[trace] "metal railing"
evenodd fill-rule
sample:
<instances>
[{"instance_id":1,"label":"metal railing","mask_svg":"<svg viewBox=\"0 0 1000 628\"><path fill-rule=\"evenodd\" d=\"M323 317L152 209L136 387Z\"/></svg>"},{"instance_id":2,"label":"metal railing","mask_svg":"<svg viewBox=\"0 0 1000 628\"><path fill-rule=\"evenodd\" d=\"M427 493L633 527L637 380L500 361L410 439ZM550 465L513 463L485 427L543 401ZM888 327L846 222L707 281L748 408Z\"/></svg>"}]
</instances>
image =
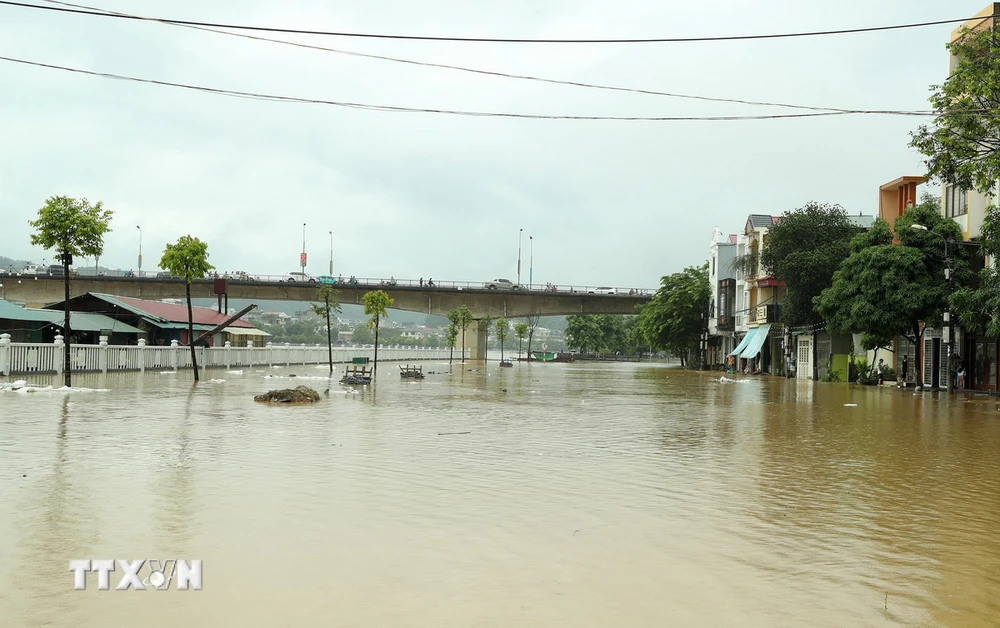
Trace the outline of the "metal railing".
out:
<instances>
[{"instance_id":1,"label":"metal railing","mask_svg":"<svg viewBox=\"0 0 1000 628\"><path fill-rule=\"evenodd\" d=\"M71 345L71 370L75 372L141 371L191 368L190 347L180 345L174 340L170 346L148 346L143 339L136 345L108 345L104 340L98 345ZM233 346L227 341L223 347L195 347L199 367L212 368L321 364L328 363L329 354L327 345L268 344L263 347L254 346L249 341L246 347ZM13 374L25 374L62 373L64 366L64 344L61 336L57 336L55 343L11 343L9 334L0 334L0 374L7 376ZM447 359L451 351L447 348L403 347L397 345L379 347L379 360L385 362ZM361 356L374 361L374 347L333 347L333 362L346 363ZM463 359L462 349L455 349L453 354L456 359ZM471 349L466 349L464 358L469 360Z\"/></svg>"},{"instance_id":2,"label":"metal railing","mask_svg":"<svg viewBox=\"0 0 1000 628\"><path fill-rule=\"evenodd\" d=\"M196 282L206 282L224 278L235 285L246 285L282 283L288 285L316 285L327 284L339 289L406 289L429 290L437 289L456 290L483 290L513 293L540 293L577 294L601 296L652 296L657 289L581 285L541 284L514 285L509 288L491 281L465 281L422 279L397 279L393 278L312 276L305 282L297 278L291 278L287 275L274 275L234 272L215 273ZM167 276L160 272L107 271L98 274L92 269L81 268L71 272L71 279L90 279L132 281L137 280L168 283L181 283L183 279ZM62 276L42 274L25 274L0 271L0 283L6 278L16 278L20 280L63 280Z\"/></svg>"}]
</instances>

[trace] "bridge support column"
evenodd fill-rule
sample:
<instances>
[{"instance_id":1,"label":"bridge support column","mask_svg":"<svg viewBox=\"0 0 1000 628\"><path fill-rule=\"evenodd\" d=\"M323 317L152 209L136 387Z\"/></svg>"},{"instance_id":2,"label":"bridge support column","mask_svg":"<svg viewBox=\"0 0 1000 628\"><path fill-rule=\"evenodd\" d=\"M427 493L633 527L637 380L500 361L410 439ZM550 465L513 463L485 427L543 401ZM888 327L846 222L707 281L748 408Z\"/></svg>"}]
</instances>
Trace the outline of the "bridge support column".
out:
<instances>
[{"instance_id":1,"label":"bridge support column","mask_svg":"<svg viewBox=\"0 0 1000 628\"><path fill-rule=\"evenodd\" d=\"M479 320L473 320L466 329L466 348L469 352L469 360L484 360L486 351L487 337L487 328L481 324Z\"/></svg>"}]
</instances>

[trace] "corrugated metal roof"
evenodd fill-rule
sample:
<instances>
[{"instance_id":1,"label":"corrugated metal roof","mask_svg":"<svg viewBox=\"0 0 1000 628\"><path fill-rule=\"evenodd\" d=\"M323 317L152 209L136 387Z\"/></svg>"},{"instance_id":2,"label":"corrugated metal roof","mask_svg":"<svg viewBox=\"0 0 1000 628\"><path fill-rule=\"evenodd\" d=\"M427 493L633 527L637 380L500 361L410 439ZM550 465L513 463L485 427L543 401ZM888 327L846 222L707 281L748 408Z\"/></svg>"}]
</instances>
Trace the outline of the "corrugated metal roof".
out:
<instances>
[{"instance_id":1,"label":"corrugated metal roof","mask_svg":"<svg viewBox=\"0 0 1000 628\"><path fill-rule=\"evenodd\" d=\"M70 326L73 331L93 331L110 330L115 333L140 334L142 330L102 314L85 312L71 312ZM64 313L56 310L27 310L37 313L49 322L61 327L64 321Z\"/></svg>"},{"instance_id":2,"label":"corrugated metal roof","mask_svg":"<svg viewBox=\"0 0 1000 628\"><path fill-rule=\"evenodd\" d=\"M0 319L41 322L50 322L47 316L39 314L37 310L30 310L0 298Z\"/></svg>"},{"instance_id":3,"label":"corrugated metal roof","mask_svg":"<svg viewBox=\"0 0 1000 628\"><path fill-rule=\"evenodd\" d=\"M116 305L149 319L151 323L163 327L162 322L181 323L188 323L188 311L186 305L159 302L129 297L124 297L98 293L89 293L95 297ZM223 323L230 317L210 308L194 306L192 310L192 317L195 324L215 326ZM252 327L252 324L242 320L232 322L231 327Z\"/></svg>"},{"instance_id":4,"label":"corrugated metal roof","mask_svg":"<svg viewBox=\"0 0 1000 628\"><path fill-rule=\"evenodd\" d=\"M866 229L870 229L873 225L876 217L871 215L849 215L848 218L853 225Z\"/></svg>"},{"instance_id":5,"label":"corrugated metal roof","mask_svg":"<svg viewBox=\"0 0 1000 628\"><path fill-rule=\"evenodd\" d=\"M748 217L748 222L753 228L768 227L772 226L778 222L778 217L774 217L769 215L761 215L753 214Z\"/></svg>"},{"instance_id":6,"label":"corrugated metal roof","mask_svg":"<svg viewBox=\"0 0 1000 628\"><path fill-rule=\"evenodd\" d=\"M223 333L228 333L232 335L244 336L271 336L271 334L255 328L241 328L228 327L223 329Z\"/></svg>"}]
</instances>

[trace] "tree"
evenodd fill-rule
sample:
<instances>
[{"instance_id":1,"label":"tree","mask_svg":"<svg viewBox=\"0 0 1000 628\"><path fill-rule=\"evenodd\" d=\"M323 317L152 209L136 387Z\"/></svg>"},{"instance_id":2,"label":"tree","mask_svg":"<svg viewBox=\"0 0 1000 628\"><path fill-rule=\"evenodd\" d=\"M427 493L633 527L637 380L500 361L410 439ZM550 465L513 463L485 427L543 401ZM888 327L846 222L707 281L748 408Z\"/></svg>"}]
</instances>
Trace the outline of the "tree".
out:
<instances>
[{"instance_id":1,"label":"tree","mask_svg":"<svg viewBox=\"0 0 1000 628\"><path fill-rule=\"evenodd\" d=\"M989 26L975 32L966 29L960 38L948 45L948 49L957 60L956 68L942 85L932 86L933 93L929 100L936 114L931 127L924 125L911 135L910 145L924 155L929 175L936 180L957 185L966 190L976 190L987 195L1000 177L1000 71L1000 49L997 42L998 26Z\"/></svg>"},{"instance_id":2,"label":"tree","mask_svg":"<svg viewBox=\"0 0 1000 628\"><path fill-rule=\"evenodd\" d=\"M782 322L789 327L813 325L823 322L823 318L815 309L814 299L825 289L832 285L833 275L840 264L850 253L851 239L859 233L859 228L851 223L845 211L839 206L811 202L800 208L783 214L779 222L769 229L761 256L761 262L766 272L787 285L782 304Z\"/></svg>"},{"instance_id":3,"label":"tree","mask_svg":"<svg viewBox=\"0 0 1000 628\"><path fill-rule=\"evenodd\" d=\"M105 234L111 231L109 225L113 211L103 209L102 202L97 202L93 207L85 197L79 200L63 196L54 196L47 199L44 206L38 210L38 218L28 223L37 231L29 237L31 244L55 251L63 266L64 284L64 386L71 387L71 366L70 276L69 267L74 256L98 256L103 252Z\"/></svg>"},{"instance_id":4,"label":"tree","mask_svg":"<svg viewBox=\"0 0 1000 628\"><path fill-rule=\"evenodd\" d=\"M951 297L951 307L961 323L966 329L974 333L983 333L992 338L1000 338L1000 268L994 263L985 266L979 273L977 285L970 281L970 285L959 288ZM1000 208L991 205L986 211L980 233L979 244L982 248L980 253L996 260L1000 259Z\"/></svg>"},{"instance_id":5,"label":"tree","mask_svg":"<svg viewBox=\"0 0 1000 628\"><path fill-rule=\"evenodd\" d=\"M574 315L567 317L567 326L565 333L567 346L572 349L577 349L584 353L589 349L594 352L598 352L602 344L602 333L598 321L598 317L593 315Z\"/></svg>"},{"instance_id":6,"label":"tree","mask_svg":"<svg viewBox=\"0 0 1000 628\"><path fill-rule=\"evenodd\" d=\"M522 343L529 333L529 327L527 323L519 322L514 325L514 334L518 340L518 357L520 358L522 351Z\"/></svg>"},{"instance_id":7,"label":"tree","mask_svg":"<svg viewBox=\"0 0 1000 628\"><path fill-rule=\"evenodd\" d=\"M501 363L504 363L504 353L503 355L504 342L507 338L510 326L508 321L504 318L500 317L495 323L497 340L500 346L501 356Z\"/></svg>"},{"instance_id":8,"label":"tree","mask_svg":"<svg viewBox=\"0 0 1000 628\"><path fill-rule=\"evenodd\" d=\"M459 326L460 328L460 316L459 311L457 308L448 312L447 317L449 321L446 338L450 350L449 353L449 366L451 367L453 356L453 350L457 341Z\"/></svg>"},{"instance_id":9,"label":"tree","mask_svg":"<svg viewBox=\"0 0 1000 628\"><path fill-rule=\"evenodd\" d=\"M540 314L536 304L536 299L533 297L530 302L529 313L526 319L528 327L528 344L527 349L529 362L531 359L531 352L534 333L539 324Z\"/></svg>"},{"instance_id":10,"label":"tree","mask_svg":"<svg viewBox=\"0 0 1000 628\"><path fill-rule=\"evenodd\" d=\"M464 363L466 346L465 341L465 333L468 326L474 319L471 310L464 304L455 310L457 314L457 327L461 330L462 336L462 348L463 354L462 358Z\"/></svg>"},{"instance_id":11,"label":"tree","mask_svg":"<svg viewBox=\"0 0 1000 628\"><path fill-rule=\"evenodd\" d=\"M375 336L371 330L366 324L362 323L355 327L352 334L352 343L358 345L374 344L375 340Z\"/></svg>"},{"instance_id":12,"label":"tree","mask_svg":"<svg viewBox=\"0 0 1000 628\"><path fill-rule=\"evenodd\" d=\"M194 280L204 278L213 267L208 262L208 244L188 234L179 238L175 244L167 244L158 266L170 272L172 276L185 279L188 314L188 342L190 349L195 382L199 382L199 374L197 362L193 324L193 314L191 296L191 285Z\"/></svg>"},{"instance_id":13,"label":"tree","mask_svg":"<svg viewBox=\"0 0 1000 628\"><path fill-rule=\"evenodd\" d=\"M333 335L331 324L331 312L341 312L341 307L338 301L338 293L328 284L321 284L317 290L317 299L324 302L321 304L310 304L311 311L318 316L325 317L327 332L328 349L329 371L331 378L333 373L332 350Z\"/></svg>"},{"instance_id":14,"label":"tree","mask_svg":"<svg viewBox=\"0 0 1000 628\"><path fill-rule=\"evenodd\" d=\"M934 204L925 202L896 220L896 237L900 243L893 245L893 234L885 220L878 219L869 232L857 235L852 241L850 255L833 275L833 284L816 299L817 311L826 318L830 332L838 334L861 333L863 346L869 349L885 346L896 336L908 337L915 345L915 364L921 365L920 322L933 327L941 324L950 286L945 277L944 239L961 240L961 233L954 221L942 217ZM956 279L966 284L971 277L968 261L960 254L951 258ZM925 226L929 231L913 230L913 224Z\"/></svg>"},{"instance_id":15,"label":"tree","mask_svg":"<svg viewBox=\"0 0 1000 628\"><path fill-rule=\"evenodd\" d=\"M489 337L493 320L491 316L488 314L478 321L479 328L483 330L484 334L484 362L488 364L488 353Z\"/></svg>"},{"instance_id":16,"label":"tree","mask_svg":"<svg viewBox=\"0 0 1000 628\"><path fill-rule=\"evenodd\" d=\"M710 292L708 264L697 267L689 267L680 272L661 278L661 286L651 301L641 308L637 325L645 340L656 349L669 351L681 357L682 365L686 364L686 354L697 348L705 327L705 313L709 305Z\"/></svg>"},{"instance_id":17,"label":"tree","mask_svg":"<svg viewBox=\"0 0 1000 628\"><path fill-rule=\"evenodd\" d=\"M366 326L370 329L374 329L375 337L374 347L375 347L374 355L373 378L377 376L377 372L379 337L379 328L380 320L388 317L387 308L391 307L395 300L390 298L387 293L381 290L366 292L363 297L364 301L364 314L371 316Z\"/></svg>"}]
</instances>

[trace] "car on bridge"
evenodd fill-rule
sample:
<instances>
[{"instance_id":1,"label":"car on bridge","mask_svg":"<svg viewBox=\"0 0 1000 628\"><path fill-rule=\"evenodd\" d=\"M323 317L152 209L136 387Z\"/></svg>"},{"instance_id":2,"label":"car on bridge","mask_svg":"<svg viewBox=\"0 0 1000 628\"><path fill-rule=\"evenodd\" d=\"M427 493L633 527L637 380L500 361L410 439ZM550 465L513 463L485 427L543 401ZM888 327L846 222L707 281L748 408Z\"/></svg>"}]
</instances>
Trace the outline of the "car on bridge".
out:
<instances>
[{"instance_id":1,"label":"car on bridge","mask_svg":"<svg viewBox=\"0 0 1000 628\"><path fill-rule=\"evenodd\" d=\"M484 287L491 290L496 290L500 289L505 290L518 290L522 287L515 284L508 279L499 278L485 283Z\"/></svg>"},{"instance_id":2,"label":"car on bridge","mask_svg":"<svg viewBox=\"0 0 1000 628\"><path fill-rule=\"evenodd\" d=\"M596 287L588 290L588 294L616 295L618 294L617 288L609 287Z\"/></svg>"},{"instance_id":3,"label":"car on bridge","mask_svg":"<svg viewBox=\"0 0 1000 628\"><path fill-rule=\"evenodd\" d=\"M316 283L316 278L311 276L306 273L293 271L288 273L283 276L282 281L289 282L293 282Z\"/></svg>"}]
</instances>

